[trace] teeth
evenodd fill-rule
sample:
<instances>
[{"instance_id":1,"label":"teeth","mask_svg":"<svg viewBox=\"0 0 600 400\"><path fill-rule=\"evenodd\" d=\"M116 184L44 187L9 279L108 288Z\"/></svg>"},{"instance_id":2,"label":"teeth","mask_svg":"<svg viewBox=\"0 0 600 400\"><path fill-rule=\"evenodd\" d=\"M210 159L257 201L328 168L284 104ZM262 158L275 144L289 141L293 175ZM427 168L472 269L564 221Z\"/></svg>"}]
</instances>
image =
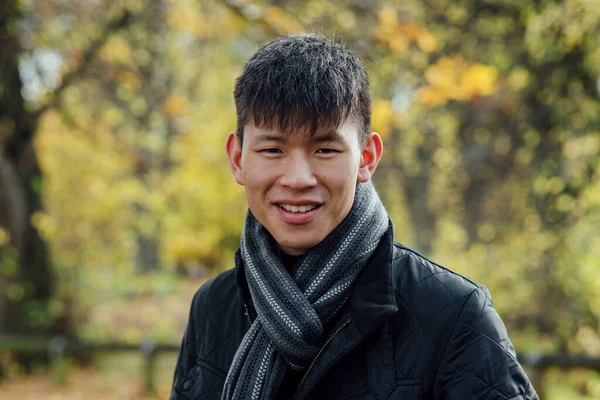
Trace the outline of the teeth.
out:
<instances>
[{"instance_id":1,"label":"teeth","mask_svg":"<svg viewBox=\"0 0 600 400\"><path fill-rule=\"evenodd\" d=\"M288 211L296 213L301 212L305 212L310 211L316 208L316 205L302 205L298 206L285 204L280 204L279 206L284 209Z\"/></svg>"}]
</instances>

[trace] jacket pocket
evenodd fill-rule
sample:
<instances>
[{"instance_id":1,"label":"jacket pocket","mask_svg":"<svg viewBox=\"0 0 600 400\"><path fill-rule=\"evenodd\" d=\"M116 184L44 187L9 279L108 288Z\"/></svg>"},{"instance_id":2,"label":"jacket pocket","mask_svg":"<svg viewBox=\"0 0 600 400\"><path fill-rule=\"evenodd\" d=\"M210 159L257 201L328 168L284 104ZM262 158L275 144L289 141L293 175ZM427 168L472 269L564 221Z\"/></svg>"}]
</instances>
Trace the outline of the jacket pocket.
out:
<instances>
[{"instance_id":1,"label":"jacket pocket","mask_svg":"<svg viewBox=\"0 0 600 400\"><path fill-rule=\"evenodd\" d=\"M226 376L224 372L208 363L201 360L197 360L196 365L191 369L186 377L180 381L176 388L177 396L176 400L220 400Z\"/></svg>"}]
</instances>

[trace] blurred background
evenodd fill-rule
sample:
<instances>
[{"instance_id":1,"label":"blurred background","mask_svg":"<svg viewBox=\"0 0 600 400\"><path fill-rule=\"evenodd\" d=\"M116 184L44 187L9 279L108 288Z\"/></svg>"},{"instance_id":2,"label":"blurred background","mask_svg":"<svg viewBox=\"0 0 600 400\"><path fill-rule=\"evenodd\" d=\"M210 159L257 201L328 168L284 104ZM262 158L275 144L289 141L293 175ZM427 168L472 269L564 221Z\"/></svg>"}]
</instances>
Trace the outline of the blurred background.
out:
<instances>
[{"instance_id":1,"label":"blurred background","mask_svg":"<svg viewBox=\"0 0 600 400\"><path fill-rule=\"evenodd\" d=\"M168 399L175 361L194 292L212 275L232 267L246 208L243 190L232 180L224 152L225 135L237 127L231 90L243 64L260 46L281 34L308 31L337 36L363 58L372 79L373 127L385 140L384 156L374 182L395 224L396 240L488 287L518 352L533 366L540 355L569 355L592 361L600 357L600 6L599 0L337 0L2 0L0 12L0 399ZM548 368L527 370L545 399L600 399L600 373L592 368Z\"/></svg>"}]
</instances>

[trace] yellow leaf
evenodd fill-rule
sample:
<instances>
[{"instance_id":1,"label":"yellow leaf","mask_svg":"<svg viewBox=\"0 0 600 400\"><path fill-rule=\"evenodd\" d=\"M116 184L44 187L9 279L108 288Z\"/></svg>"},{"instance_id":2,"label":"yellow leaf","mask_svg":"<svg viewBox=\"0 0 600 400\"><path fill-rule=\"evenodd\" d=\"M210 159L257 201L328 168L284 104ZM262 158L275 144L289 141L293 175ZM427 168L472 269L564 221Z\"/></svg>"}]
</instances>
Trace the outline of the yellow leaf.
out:
<instances>
[{"instance_id":1,"label":"yellow leaf","mask_svg":"<svg viewBox=\"0 0 600 400\"><path fill-rule=\"evenodd\" d=\"M493 67L480 64L474 64L468 68L462 75L461 80L461 85L469 98L474 98L480 96L488 96L494 94L497 90L497 79L498 75L497 70Z\"/></svg>"},{"instance_id":2,"label":"yellow leaf","mask_svg":"<svg viewBox=\"0 0 600 400\"><path fill-rule=\"evenodd\" d=\"M168 22L170 26L178 30L188 32L197 37L202 37L206 35L207 31L207 24L197 10L185 6L182 8L171 12L168 17Z\"/></svg>"},{"instance_id":3,"label":"yellow leaf","mask_svg":"<svg viewBox=\"0 0 600 400\"><path fill-rule=\"evenodd\" d=\"M377 100L373 103L372 110L372 127L373 131L377 132L385 139L389 134L391 125L393 120L394 114L390 101L384 100Z\"/></svg>"},{"instance_id":4,"label":"yellow leaf","mask_svg":"<svg viewBox=\"0 0 600 400\"><path fill-rule=\"evenodd\" d=\"M480 64L469 65L459 56L452 57L442 57L434 64L428 67L424 73L425 79L429 84L432 90L421 90L419 96L423 104L430 105L436 105L446 101L439 98L442 97L447 100L457 100L461 101L473 99L482 96L488 96L497 92L497 79L498 73L494 67Z\"/></svg>"},{"instance_id":5,"label":"yellow leaf","mask_svg":"<svg viewBox=\"0 0 600 400\"><path fill-rule=\"evenodd\" d=\"M397 17L395 8L390 7L385 7L378 12L378 17L380 22L383 29L389 32L398 29L398 24Z\"/></svg>"},{"instance_id":6,"label":"yellow leaf","mask_svg":"<svg viewBox=\"0 0 600 400\"><path fill-rule=\"evenodd\" d=\"M410 24L402 24L399 28L401 33L405 36L410 40L412 41L416 41L421 34L422 30L418 25L409 23Z\"/></svg>"},{"instance_id":7,"label":"yellow leaf","mask_svg":"<svg viewBox=\"0 0 600 400\"><path fill-rule=\"evenodd\" d=\"M403 36L398 35L388 39L389 46L392 51L394 55L399 56L404 53L408 46L408 42L406 40Z\"/></svg>"},{"instance_id":8,"label":"yellow leaf","mask_svg":"<svg viewBox=\"0 0 600 400\"><path fill-rule=\"evenodd\" d=\"M426 69L424 75L428 83L433 86L446 86L450 84L454 85L458 83L458 75L457 71L460 67L460 60L456 58L445 57L441 57L437 62Z\"/></svg>"},{"instance_id":9,"label":"yellow leaf","mask_svg":"<svg viewBox=\"0 0 600 400\"><path fill-rule=\"evenodd\" d=\"M1 227L0 228L0 246L3 246L9 243L10 241L10 233Z\"/></svg>"},{"instance_id":10,"label":"yellow leaf","mask_svg":"<svg viewBox=\"0 0 600 400\"><path fill-rule=\"evenodd\" d=\"M432 87L425 87L418 90L416 94L418 102L426 106L433 107L441 104L445 104L447 101L446 97L434 88Z\"/></svg>"},{"instance_id":11,"label":"yellow leaf","mask_svg":"<svg viewBox=\"0 0 600 400\"><path fill-rule=\"evenodd\" d=\"M522 67L515 67L511 72L507 79L508 83L513 90L519 91L525 88L530 84L531 78L530 74L528 70Z\"/></svg>"},{"instance_id":12,"label":"yellow leaf","mask_svg":"<svg viewBox=\"0 0 600 400\"><path fill-rule=\"evenodd\" d=\"M141 85L141 81L137 75L130 71L118 71L115 75L115 79L120 83L124 85L130 92L134 92L140 89Z\"/></svg>"},{"instance_id":13,"label":"yellow leaf","mask_svg":"<svg viewBox=\"0 0 600 400\"><path fill-rule=\"evenodd\" d=\"M132 64L132 59L131 50L128 43L122 38L116 35L112 35L107 41L105 45L102 48L99 53L101 59L108 62L126 64Z\"/></svg>"},{"instance_id":14,"label":"yellow leaf","mask_svg":"<svg viewBox=\"0 0 600 400\"><path fill-rule=\"evenodd\" d=\"M439 94L449 99L460 100L466 100L467 96L460 84L461 71L464 66L464 61L459 57L442 57L436 62L438 63L432 65L425 70L425 78L431 86L433 86Z\"/></svg>"},{"instance_id":15,"label":"yellow leaf","mask_svg":"<svg viewBox=\"0 0 600 400\"><path fill-rule=\"evenodd\" d=\"M182 97L175 95L170 95L166 100L164 104L164 111L168 117L172 117L171 118L179 116L183 114L186 107L188 103Z\"/></svg>"},{"instance_id":16,"label":"yellow leaf","mask_svg":"<svg viewBox=\"0 0 600 400\"><path fill-rule=\"evenodd\" d=\"M302 26L298 23L296 19L278 7L270 6L265 9L263 16L264 20L277 29L277 31L287 33L294 33L302 31Z\"/></svg>"},{"instance_id":17,"label":"yellow leaf","mask_svg":"<svg viewBox=\"0 0 600 400\"><path fill-rule=\"evenodd\" d=\"M417 37L417 43L420 48L424 51L428 53L435 52L438 48L438 44L436 38L428 31L424 31Z\"/></svg>"},{"instance_id":18,"label":"yellow leaf","mask_svg":"<svg viewBox=\"0 0 600 400\"><path fill-rule=\"evenodd\" d=\"M428 53L433 52L437 50L437 40L429 30L416 24L404 24L400 26L400 30L407 39L412 42L416 42L421 49L422 50Z\"/></svg>"}]
</instances>

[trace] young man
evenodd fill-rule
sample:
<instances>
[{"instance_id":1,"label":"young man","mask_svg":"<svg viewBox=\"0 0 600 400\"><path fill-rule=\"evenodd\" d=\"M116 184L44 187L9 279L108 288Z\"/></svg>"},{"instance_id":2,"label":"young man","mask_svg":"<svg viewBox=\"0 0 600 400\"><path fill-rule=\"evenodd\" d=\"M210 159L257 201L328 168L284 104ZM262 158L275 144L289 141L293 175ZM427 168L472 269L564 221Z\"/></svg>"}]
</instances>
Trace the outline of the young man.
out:
<instances>
[{"instance_id":1,"label":"young man","mask_svg":"<svg viewBox=\"0 0 600 400\"><path fill-rule=\"evenodd\" d=\"M360 60L342 45L318 34L299 34L278 39L263 47L248 61L236 84L234 95L238 118L237 131L228 134L226 150L235 181L245 188L249 208L234 269L225 272L203 285L195 295L175 372L171 399L456 399L538 399L536 393L517 360L505 327L493 307L488 289L438 265L415 252L393 241L393 226L370 181L384 149L380 135L370 131L370 95L367 74Z\"/></svg>"}]
</instances>

